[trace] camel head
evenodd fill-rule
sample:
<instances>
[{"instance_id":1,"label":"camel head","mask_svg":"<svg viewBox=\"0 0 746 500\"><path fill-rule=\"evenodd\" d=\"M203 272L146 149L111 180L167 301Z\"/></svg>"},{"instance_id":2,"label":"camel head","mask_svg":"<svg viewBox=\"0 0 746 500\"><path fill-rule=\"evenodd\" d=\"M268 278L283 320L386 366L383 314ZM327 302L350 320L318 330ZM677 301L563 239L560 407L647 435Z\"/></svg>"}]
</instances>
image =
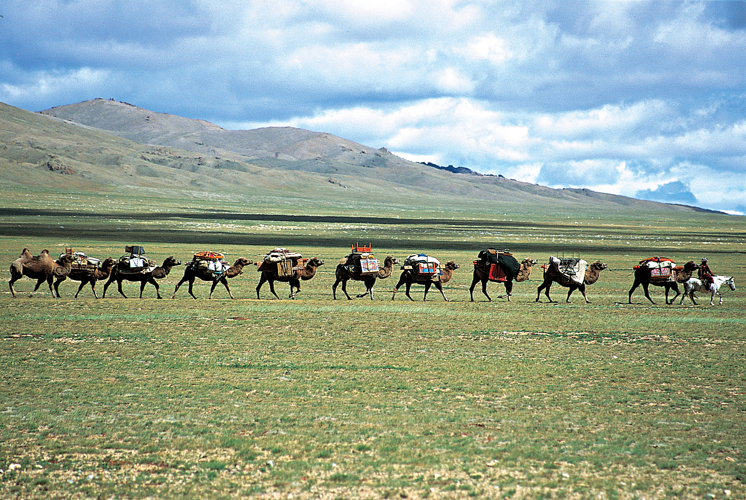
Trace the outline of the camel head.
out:
<instances>
[{"instance_id":1,"label":"camel head","mask_svg":"<svg viewBox=\"0 0 746 500\"><path fill-rule=\"evenodd\" d=\"M445 269L449 270L453 270L452 271L457 269L460 267L459 264L458 264L453 261L446 262Z\"/></svg>"},{"instance_id":2,"label":"camel head","mask_svg":"<svg viewBox=\"0 0 746 500\"><path fill-rule=\"evenodd\" d=\"M693 261L688 261L684 266L684 271L689 272L691 272L695 270L700 268L700 265L697 264Z\"/></svg>"},{"instance_id":3,"label":"camel head","mask_svg":"<svg viewBox=\"0 0 746 500\"><path fill-rule=\"evenodd\" d=\"M593 269L600 271L606 269L607 269L608 265L607 264L600 261L595 261L597 262L592 263L590 267Z\"/></svg>"},{"instance_id":4,"label":"camel head","mask_svg":"<svg viewBox=\"0 0 746 500\"><path fill-rule=\"evenodd\" d=\"M527 259L529 258L525 259L520 263L524 266L522 267L530 268L538 263L538 260L536 259Z\"/></svg>"},{"instance_id":5,"label":"camel head","mask_svg":"<svg viewBox=\"0 0 746 500\"><path fill-rule=\"evenodd\" d=\"M62 266L66 266L70 265L74 262L74 258L72 254L63 254L57 262Z\"/></svg>"},{"instance_id":6,"label":"camel head","mask_svg":"<svg viewBox=\"0 0 746 500\"><path fill-rule=\"evenodd\" d=\"M107 270L112 267L116 264L117 260L111 257L107 257L101 264L101 268L105 270Z\"/></svg>"},{"instance_id":7,"label":"camel head","mask_svg":"<svg viewBox=\"0 0 746 500\"><path fill-rule=\"evenodd\" d=\"M385 258L384 263L384 267L392 267L392 266L400 264L400 260L395 257L390 255Z\"/></svg>"},{"instance_id":8,"label":"camel head","mask_svg":"<svg viewBox=\"0 0 746 500\"><path fill-rule=\"evenodd\" d=\"M314 268L322 266L324 263L324 261L315 257L314 257L310 259L306 265L306 267L312 267Z\"/></svg>"},{"instance_id":9,"label":"camel head","mask_svg":"<svg viewBox=\"0 0 746 500\"><path fill-rule=\"evenodd\" d=\"M244 267L252 264L254 262L250 259L244 258L245 257L240 257L235 261L234 266L242 266Z\"/></svg>"},{"instance_id":10,"label":"camel head","mask_svg":"<svg viewBox=\"0 0 746 500\"><path fill-rule=\"evenodd\" d=\"M167 267L173 267L177 266L181 264L181 261L172 256L168 256L164 261L162 267L166 268Z\"/></svg>"}]
</instances>

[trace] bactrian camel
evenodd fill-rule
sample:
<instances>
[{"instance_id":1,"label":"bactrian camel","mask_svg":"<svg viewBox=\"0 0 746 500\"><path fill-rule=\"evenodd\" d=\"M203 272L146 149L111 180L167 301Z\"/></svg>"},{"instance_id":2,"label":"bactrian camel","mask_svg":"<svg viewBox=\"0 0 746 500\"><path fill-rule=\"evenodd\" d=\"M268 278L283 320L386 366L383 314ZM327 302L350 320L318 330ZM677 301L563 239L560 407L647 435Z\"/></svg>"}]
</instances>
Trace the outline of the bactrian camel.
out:
<instances>
[{"instance_id":1,"label":"bactrian camel","mask_svg":"<svg viewBox=\"0 0 746 500\"><path fill-rule=\"evenodd\" d=\"M256 288L257 298L260 299L260 289L265 282L269 282L270 292L278 299L280 298L276 293L274 287L274 281L288 282L290 286L290 293L289 298L294 299L301 290L301 280L306 281L311 279L315 276L317 268L324 264L323 260L313 257L306 264L302 269L297 270L290 276L279 276L276 264L272 263L262 263L262 267L260 267L261 275L259 283ZM297 260L293 259L294 265Z\"/></svg>"},{"instance_id":2,"label":"bactrian camel","mask_svg":"<svg viewBox=\"0 0 746 500\"><path fill-rule=\"evenodd\" d=\"M651 303L655 304L649 294L649 285L659 286L663 286L665 290L665 301L668 305L673 304L675 300L680 294L678 283L683 283L690 279L694 270L700 267L693 261L689 261L681 269L678 265L674 268L675 280L651 280L651 273L649 268L641 265L634 270L634 275L635 279L632 287L629 292L629 303L632 304L632 294L638 286L642 285L645 295ZM674 290L677 294L669 301L669 290Z\"/></svg>"},{"instance_id":3,"label":"bactrian camel","mask_svg":"<svg viewBox=\"0 0 746 500\"><path fill-rule=\"evenodd\" d=\"M341 288L347 298L351 300L351 298L347 292L346 288L348 280L362 281L366 288L365 292L355 297L360 298L369 295L371 300L373 300L372 289L377 279L384 279L390 277L393 271L393 266L399 264L399 260L390 255L385 258L383 267L376 274L362 275L359 269L350 270L348 266L340 263L337 267L335 272L336 278L335 282L332 286L333 293L333 297L336 301L336 292L337 286L341 283Z\"/></svg>"},{"instance_id":4,"label":"bactrian camel","mask_svg":"<svg viewBox=\"0 0 746 500\"><path fill-rule=\"evenodd\" d=\"M95 298L98 298L95 286L97 281L107 279L110 275L113 268L117 261L113 258L109 257L102 262L100 267L89 269L77 267L73 267L68 275L60 277L54 282L54 288L59 298L58 285L67 278L81 282L75 295L75 299L86 284L90 283L91 288Z\"/></svg>"},{"instance_id":5,"label":"bactrian camel","mask_svg":"<svg viewBox=\"0 0 746 500\"><path fill-rule=\"evenodd\" d=\"M405 269L402 273L398 282L393 291L392 300L394 300L397 292L401 285L405 283L405 294L409 299L413 301L410 295L410 289L412 284L423 284L425 288L423 299L425 301L429 289L433 284L440 291L445 301L448 301L444 293L442 285L448 282L452 279L454 271L461 267L453 261L450 261L445 264L441 276L437 273L433 275L415 273L413 270Z\"/></svg>"},{"instance_id":6,"label":"bactrian camel","mask_svg":"<svg viewBox=\"0 0 746 500\"><path fill-rule=\"evenodd\" d=\"M545 294L550 302L556 302L551 299L549 294L552 282L556 282L562 286L570 288L565 302L570 302L570 297L574 290L580 290L587 304L591 301L587 298L586 291L586 286L596 283L600 276L600 272L608 267L607 264L597 261L587 266L582 285L578 283L569 277L561 273L552 265L548 265L544 271L544 281L538 288L536 302L539 302L542 289L545 289Z\"/></svg>"},{"instance_id":7,"label":"bactrian camel","mask_svg":"<svg viewBox=\"0 0 746 500\"><path fill-rule=\"evenodd\" d=\"M103 297L105 297L107 289L112 282L116 281L118 285L118 291L123 297L127 298L122 289L122 281L140 282L140 299L146 284L150 283L155 287L158 299L162 298L159 292L159 286L155 279L163 279L169 274L172 268L181 264L181 261L176 259L172 256L168 256L164 261L162 265L155 268L151 271L142 272L138 270L130 269L129 264L120 261L115 264L108 280L104 286Z\"/></svg>"},{"instance_id":8,"label":"bactrian camel","mask_svg":"<svg viewBox=\"0 0 746 500\"><path fill-rule=\"evenodd\" d=\"M480 260L474 267L473 279L470 290L471 301L474 301L473 292L477 283L481 281L482 287L482 292L491 302L491 298L487 292L487 283L489 279L489 274L491 263ZM512 296L513 282L513 278L517 282L521 282L525 281L529 278L531 271L533 265L537 264L537 259L524 259L521 263L519 272L514 278L511 276L504 282L506 290L506 296L509 302ZM497 298L503 298L502 295Z\"/></svg>"},{"instance_id":9,"label":"bactrian camel","mask_svg":"<svg viewBox=\"0 0 746 500\"><path fill-rule=\"evenodd\" d=\"M252 260L241 257L236 260L234 264L230 267L216 279L214 273L207 268L197 266L195 260L185 268L184 276L175 287L172 298L174 298L179 288L183 283L188 281L188 293L195 299L193 292L193 284L197 278L203 281L213 281L209 296L210 300L214 290L218 283L222 283L228 292L231 299L235 298L230 289L227 279L235 277L242 273L244 267L253 263Z\"/></svg>"},{"instance_id":10,"label":"bactrian camel","mask_svg":"<svg viewBox=\"0 0 746 500\"><path fill-rule=\"evenodd\" d=\"M60 278L69 274L74 257L68 254L62 255L59 261L55 261L49 254L48 250L44 249L38 256L33 256L27 248L24 248L19 258L14 261L10 267L11 278L9 282L9 287L13 297L17 297L13 285L14 283L24 276L37 280L36 286L34 288L31 295L36 292L43 282L47 282L52 297L58 297L52 287L52 283L55 278Z\"/></svg>"}]
</instances>

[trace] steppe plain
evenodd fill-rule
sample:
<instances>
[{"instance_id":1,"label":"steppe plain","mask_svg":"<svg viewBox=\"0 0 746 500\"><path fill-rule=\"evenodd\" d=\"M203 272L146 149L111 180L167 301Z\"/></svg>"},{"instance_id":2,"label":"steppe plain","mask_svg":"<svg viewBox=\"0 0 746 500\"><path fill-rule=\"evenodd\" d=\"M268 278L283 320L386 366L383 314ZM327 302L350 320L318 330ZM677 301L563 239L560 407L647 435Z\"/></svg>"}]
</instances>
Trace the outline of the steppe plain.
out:
<instances>
[{"instance_id":1,"label":"steppe plain","mask_svg":"<svg viewBox=\"0 0 746 500\"><path fill-rule=\"evenodd\" d=\"M256 260L278 245L326 260L296 300L285 299L288 285L278 284L279 301L265 288L256 300L257 273L251 268L230 282L236 301L221 288L207 301L208 284L197 282L193 301L183 288L170 300L183 268L176 268L161 284L162 301L149 286L138 300L136 284L125 284L126 300L112 286L104 299L95 300L88 288L73 300L76 284L62 283L60 299L52 299L45 287L29 299L34 283L27 279L17 282L18 299L0 289L0 367L3 379L0 410L0 497L13 498L746 498L746 408L745 284L746 222L743 218L676 207L580 199L539 203L533 198L468 197L384 188L373 198L356 191L355 174L337 176L346 189L312 173L288 174L295 191L268 186L214 189L155 185L162 175L156 166L130 185L113 186L61 174L33 161L7 160L19 150L17 137L6 141L1 190L0 252L7 268L24 247L59 253L69 246L97 257L120 257L126 244L142 244L158 262L170 255L188 261L194 252L209 249ZM398 274L376 283L374 299L331 300L335 265L354 242L371 243L378 258L424 252L462 265L445 287L448 303L434 289L422 303L422 287L413 287L414 302L390 294ZM519 259L530 257L544 264L551 255L579 256L608 263L585 304L578 292L565 304L566 288L552 287L554 302L535 301L542 268L535 267L529 281L516 284L512 301L497 298L503 287L490 284L491 303L478 290L470 302L471 262L487 246L510 249ZM662 289L652 288L653 306L638 290L627 304L633 264L655 254L683 262L707 256L715 272L735 276L737 291L725 290L723 305L713 305L700 293L699 303L664 305ZM362 292L361 284L350 282L350 291Z\"/></svg>"}]
</instances>

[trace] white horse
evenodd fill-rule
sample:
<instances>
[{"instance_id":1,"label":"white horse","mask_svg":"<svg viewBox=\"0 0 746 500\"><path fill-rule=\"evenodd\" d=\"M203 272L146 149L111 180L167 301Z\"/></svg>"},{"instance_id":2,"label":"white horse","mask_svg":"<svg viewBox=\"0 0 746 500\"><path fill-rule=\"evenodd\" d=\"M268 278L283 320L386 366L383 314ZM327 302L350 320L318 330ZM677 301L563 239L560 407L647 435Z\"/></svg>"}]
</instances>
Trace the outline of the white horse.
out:
<instances>
[{"instance_id":1,"label":"white horse","mask_svg":"<svg viewBox=\"0 0 746 500\"><path fill-rule=\"evenodd\" d=\"M719 297L719 305L723 304L723 298L719 291L720 287L724 284L727 284L734 292L736 289L733 277L729 276L718 276L713 276L713 283L711 284L709 289L705 286L703 284L701 280L696 278L691 278L684 283L684 292L680 304L681 305L688 294L692 301L696 306L697 304L695 300L694 292L705 291L711 291L711 300L710 305L714 305L714 297L716 293Z\"/></svg>"}]
</instances>

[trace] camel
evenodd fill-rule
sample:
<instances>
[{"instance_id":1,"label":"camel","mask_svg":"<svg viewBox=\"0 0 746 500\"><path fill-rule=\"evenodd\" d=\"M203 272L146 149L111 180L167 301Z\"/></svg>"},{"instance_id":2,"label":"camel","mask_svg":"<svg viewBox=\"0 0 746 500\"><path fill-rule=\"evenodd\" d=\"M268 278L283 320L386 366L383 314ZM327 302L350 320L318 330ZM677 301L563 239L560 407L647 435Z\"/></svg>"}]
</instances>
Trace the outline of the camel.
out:
<instances>
[{"instance_id":1,"label":"camel","mask_svg":"<svg viewBox=\"0 0 746 500\"><path fill-rule=\"evenodd\" d=\"M429 289L433 284L440 291L445 301L449 301L444 294L442 285L450 281L453 276L453 271L461 267L453 261L448 261L443 269L442 275L423 275L414 272L410 269L405 269L402 273L398 282L393 291L392 300L394 300L397 292L402 284L406 284L405 294L409 299L413 301L409 293L412 284L423 284L425 288L423 299L425 301Z\"/></svg>"},{"instance_id":2,"label":"camel","mask_svg":"<svg viewBox=\"0 0 746 500\"><path fill-rule=\"evenodd\" d=\"M542 289L545 289L545 294L550 302L557 302L552 300L549 294L552 282L556 282L562 286L570 288L565 302L569 303L571 294L577 289L581 291L586 303L590 303L585 291L587 285L591 285L597 282L600 276L600 272L608 267L607 264L597 261L588 266L585 272L583 282L580 284L568 277L560 273L558 269L552 265L548 265L544 271L544 282L538 287L536 302L539 302Z\"/></svg>"},{"instance_id":3,"label":"camel","mask_svg":"<svg viewBox=\"0 0 746 500\"><path fill-rule=\"evenodd\" d=\"M711 298L710 305L714 306L714 297L716 293L719 297L719 305L723 304L723 298L719 291L723 284L727 284L732 291L735 291L736 289L733 277L729 276L721 276L717 275L713 277L713 281L708 289L699 278L691 278L684 282L684 292L679 305L682 305L687 295L688 295L694 304L697 305L694 294L695 292L704 291L711 291Z\"/></svg>"},{"instance_id":4,"label":"camel","mask_svg":"<svg viewBox=\"0 0 746 500\"><path fill-rule=\"evenodd\" d=\"M688 261L683 267L683 269L674 268L675 280L651 280L650 269L643 266L636 266L634 273L635 280L632 287L629 292L629 303L632 303L631 298L633 293L638 286L642 285L645 295L652 304L656 304L649 295L649 285L662 286L665 288L665 301L668 305L673 304L676 299L680 294L678 283L682 283L691 278L692 274L699 266L692 261ZM677 294L669 301L668 299L670 290L674 290Z\"/></svg>"},{"instance_id":5,"label":"camel","mask_svg":"<svg viewBox=\"0 0 746 500\"><path fill-rule=\"evenodd\" d=\"M48 250L44 249L38 256L32 256L28 248L24 248L20 257L13 262L10 267L11 278L9 282L9 287L13 297L17 297L14 289L13 284L25 275L32 279L36 279L37 283L30 295L31 297L36 292L43 282L47 281L52 298L57 296L51 285L54 279L66 276L70 273L72 263L74 259L72 255L62 255L59 261L55 261L49 254Z\"/></svg>"},{"instance_id":6,"label":"camel","mask_svg":"<svg viewBox=\"0 0 746 500\"><path fill-rule=\"evenodd\" d=\"M473 292L477 283L481 281L482 287L482 292L491 302L492 298L488 295L486 290L489 277L490 267L491 263L480 260L475 262L473 279L470 290L471 301L474 301L473 296ZM517 282L521 282L526 281L529 277L531 272L532 266L539 262L535 259L524 259L521 263L519 272L514 278L512 276L508 277L504 283L506 290L506 296L509 302L511 300L513 284L513 279ZM503 298L503 296L498 296L498 298Z\"/></svg>"},{"instance_id":7,"label":"camel","mask_svg":"<svg viewBox=\"0 0 746 500\"><path fill-rule=\"evenodd\" d=\"M168 256L164 261L162 265L155 268L150 271L131 270L128 264L120 261L116 263L112 270L108 280L104 286L103 297L105 297L108 288L112 282L116 281L118 285L118 292L125 298L127 298L122 289L122 281L140 281L140 299L146 284L150 283L155 287L158 299L162 298L159 292L159 286L155 279L163 279L169 274L172 268L181 264L181 261L176 259L172 256Z\"/></svg>"},{"instance_id":8,"label":"camel","mask_svg":"<svg viewBox=\"0 0 746 500\"><path fill-rule=\"evenodd\" d=\"M209 298L211 299L214 290L218 283L222 283L228 292L231 299L235 299L228 285L227 279L235 277L242 273L244 267L253 263L251 260L241 257L236 260L234 264L216 278L213 272L205 268L197 267L195 261L186 267L184 275L175 288L172 298L173 299L180 286L185 282L189 282L188 292L195 300L196 298L193 293L193 282L198 278L203 281L212 281Z\"/></svg>"},{"instance_id":9,"label":"camel","mask_svg":"<svg viewBox=\"0 0 746 500\"><path fill-rule=\"evenodd\" d=\"M369 295L371 300L373 300L372 289L377 279L384 279L390 277L393 271L393 266L399 264L401 261L390 255L385 258L383 268L379 269L377 274L362 275L357 269L352 271L347 267L340 263L335 270L336 280L332 287L334 300L336 300L336 289L340 282L342 283L342 290L349 300L352 300L346 289L347 281L350 279L363 282L366 288L365 292L355 297L360 298Z\"/></svg>"},{"instance_id":10,"label":"camel","mask_svg":"<svg viewBox=\"0 0 746 500\"><path fill-rule=\"evenodd\" d=\"M315 276L317 268L323 265L324 261L313 256L306 264L303 268L295 271L292 276L279 276L276 266L272 264L259 268L261 275L259 283L256 288L257 296L258 300L260 297L260 289L265 282L269 282L270 292L278 299L280 298L276 293L274 287L274 281L289 282L290 286L290 293L289 298L294 299L301 292L300 280L306 281L311 279ZM298 290L294 292L294 287Z\"/></svg>"},{"instance_id":11,"label":"camel","mask_svg":"<svg viewBox=\"0 0 746 500\"><path fill-rule=\"evenodd\" d=\"M81 282L75 296L76 299L85 285L89 282L95 298L98 298L95 287L97 281L105 279L109 277L116 262L114 258L109 257L101 263L101 267L92 269L80 268L73 267L68 275L58 278L54 283L54 288L59 298L60 295L58 289L59 284L67 278Z\"/></svg>"}]
</instances>

